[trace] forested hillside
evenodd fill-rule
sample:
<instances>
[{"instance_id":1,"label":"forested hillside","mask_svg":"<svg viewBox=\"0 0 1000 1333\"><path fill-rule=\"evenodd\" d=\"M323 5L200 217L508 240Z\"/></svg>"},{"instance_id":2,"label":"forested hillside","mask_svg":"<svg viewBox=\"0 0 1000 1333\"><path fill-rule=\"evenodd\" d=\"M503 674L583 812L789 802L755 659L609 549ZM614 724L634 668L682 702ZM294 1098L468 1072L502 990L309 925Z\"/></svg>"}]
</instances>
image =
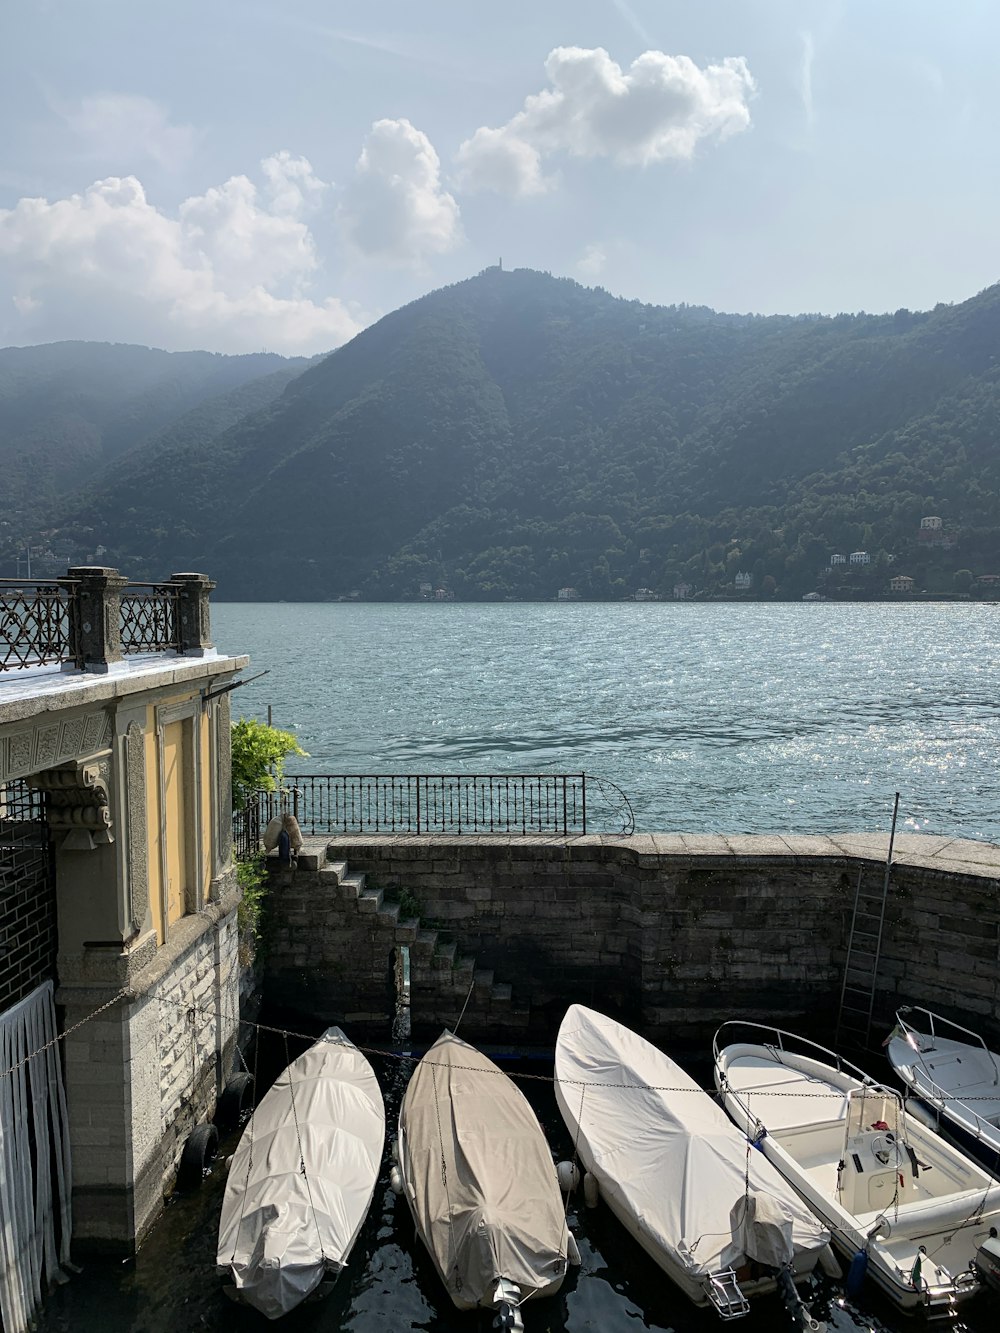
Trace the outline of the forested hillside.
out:
<instances>
[{"instance_id":1,"label":"forested hillside","mask_svg":"<svg viewBox=\"0 0 1000 1333\"><path fill-rule=\"evenodd\" d=\"M584 597L622 597L644 586L669 597L679 581L701 596L733 595L740 572L751 596L882 596L893 573L910 575L916 592L965 591L972 575L1000 573L1000 288L933 312L803 318L726 316L700 308L644 306L536 272L491 270L398 310L292 380L281 394L237 421L198 422L145 448L58 519L63 540L105 544L109 560L136 577L176 568L203 569L219 580L219 595L247 599L414 598L427 583L463 598L550 597L570 585ZM938 544L918 541L920 519L931 514L943 520ZM871 564L830 568L831 555L868 551Z\"/></svg>"},{"instance_id":2,"label":"forested hillside","mask_svg":"<svg viewBox=\"0 0 1000 1333\"><path fill-rule=\"evenodd\" d=\"M173 353L127 344L68 342L0 349L0 465L7 539L50 523L59 498L94 480L104 483L103 470L123 455L139 450L203 404L208 411L196 428L202 438L210 437L269 399L258 391L240 403L240 389L277 374L274 393L309 363L305 358L288 359L272 354L229 356L203 352Z\"/></svg>"}]
</instances>

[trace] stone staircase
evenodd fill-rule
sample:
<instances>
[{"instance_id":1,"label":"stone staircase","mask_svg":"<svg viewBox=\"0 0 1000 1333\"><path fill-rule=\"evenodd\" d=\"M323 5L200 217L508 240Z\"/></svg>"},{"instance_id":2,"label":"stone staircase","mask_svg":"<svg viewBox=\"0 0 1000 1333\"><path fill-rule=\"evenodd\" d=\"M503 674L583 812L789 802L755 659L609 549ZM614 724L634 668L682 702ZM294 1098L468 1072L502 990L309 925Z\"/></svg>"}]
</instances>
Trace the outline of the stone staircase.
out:
<instances>
[{"instance_id":1,"label":"stone staircase","mask_svg":"<svg viewBox=\"0 0 1000 1333\"><path fill-rule=\"evenodd\" d=\"M415 1029L454 1027L465 1008L461 1031L479 1039L524 1036L530 1023L530 1007L515 1002L511 985L496 981L493 970L476 967L474 959L459 953L456 943L442 938L438 930L426 928L417 917L401 918L399 903L385 901L384 890L367 885L365 872L356 872L329 850L317 867L321 876L332 879L331 889L345 906L353 905L359 918L370 917L378 930L390 933L395 945L409 945L411 977L411 1018Z\"/></svg>"}]
</instances>

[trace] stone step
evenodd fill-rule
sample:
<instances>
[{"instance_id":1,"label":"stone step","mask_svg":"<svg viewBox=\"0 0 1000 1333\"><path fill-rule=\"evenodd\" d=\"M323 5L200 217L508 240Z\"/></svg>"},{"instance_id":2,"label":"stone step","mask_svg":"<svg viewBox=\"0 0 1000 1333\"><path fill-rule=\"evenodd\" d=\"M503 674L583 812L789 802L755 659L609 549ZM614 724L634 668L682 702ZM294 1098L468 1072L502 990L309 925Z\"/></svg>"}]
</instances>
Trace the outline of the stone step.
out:
<instances>
[{"instance_id":1,"label":"stone step","mask_svg":"<svg viewBox=\"0 0 1000 1333\"><path fill-rule=\"evenodd\" d=\"M377 918L380 925L395 929L399 921L400 908L398 903L383 903L377 914Z\"/></svg>"},{"instance_id":2,"label":"stone step","mask_svg":"<svg viewBox=\"0 0 1000 1333\"><path fill-rule=\"evenodd\" d=\"M347 875L349 867L346 860L330 858L328 849L328 858L324 864L324 868L329 872L334 873L340 879Z\"/></svg>"},{"instance_id":3,"label":"stone step","mask_svg":"<svg viewBox=\"0 0 1000 1333\"><path fill-rule=\"evenodd\" d=\"M458 946L453 942L446 943L439 942L431 958L431 965L434 970L439 972L452 971Z\"/></svg>"},{"instance_id":4,"label":"stone step","mask_svg":"<svg viewBox=\"0 0 1000 1333\"><path fill-rule=\"evenodd\" d=\"M419 918L410 918L397 921L395 940L397 944L405 944L413 947L416 943L420 927Z\"/></svg>"},{"instance_id":5,"label":"stone step","mask_svg":"<svg viewBox=\"0 0 1000 1333\"><path fill-rule=\"evenodd\" d=\"M477 990L489 992L492 987L494 980L494 973L492 969L476 969L474 978Z\"/></svg>"},{"instance_id":6,"label":"stone step","mask_svg":"<svg viewBox=\"0 0 1000 1333\"><path fill-rule=\"evenodd\" d=\"M512 986L508 983L494 983L490 990L490 996L491 1002L510 1003L512 996Z\"/></svg>"},{"instance_id":7,"label":"stone step","mask_svg":"<svg viewBox=\"0 0 1000 1333\"><path fill-rule=\"evenodd\" d=\"M381 889L362 889L358 897L357 904L359 914L377 914L383 906L384 894Z\"/></svg>"},{"instance_id":8,"label":"stone step","mask_svg":"<svg viewBox=\"0 0 1000 1333\"><path fill-rule=\"evenodd\" d=\"M422 963L428 962L433 955L438 941L438 931L420 928L417 932L415 940L412 946L412 954L414 958Z\"/></svg>"}]
</instances>

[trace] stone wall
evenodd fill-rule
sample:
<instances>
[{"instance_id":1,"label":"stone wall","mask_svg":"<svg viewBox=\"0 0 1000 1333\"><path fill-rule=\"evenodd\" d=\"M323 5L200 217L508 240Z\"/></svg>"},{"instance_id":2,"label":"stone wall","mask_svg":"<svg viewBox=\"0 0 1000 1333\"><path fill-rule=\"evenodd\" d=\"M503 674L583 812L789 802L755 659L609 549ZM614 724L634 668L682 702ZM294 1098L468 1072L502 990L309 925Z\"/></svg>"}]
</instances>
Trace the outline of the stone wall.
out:
<instances>
[{"instance_id":1,"label":"stone wall","mask_svg":"<svg viewBox=\"0 0 1000 1333\"><path fill-rule=\"evenodd\" d=\"M512 987L514 1001L530 1013L524 1037L549 1042L567 1004L577 1000L618 1014L656 1040L705 1040L727 1018L773 1021L831 1042L840 995L846 944L859 872L867 892L880 894L887 846L885 835L830 838L646 836L626 838L383 837L334 839L330 854L367 875L368 883L418 906L421 926L437 928L466 956ZM988 845L910 835L897 839L879 979L878 1020L886 1023L897 1003L925 1003L954 1018L980 1016L991 1026L1000 995L999 849ZM385 968L393 937L392 922L362 919L352 903L332 892L328 876L298 870L277 896L266 987L284 1003L346 1017L354 994L368 1006L386 992ZM422 1004L434 1010L436 977L418 957L413 964L414 1024L419 1031ZM473 1013L462 1026L467 1035L486 1038Z\"/></svg>"}]
</instances>

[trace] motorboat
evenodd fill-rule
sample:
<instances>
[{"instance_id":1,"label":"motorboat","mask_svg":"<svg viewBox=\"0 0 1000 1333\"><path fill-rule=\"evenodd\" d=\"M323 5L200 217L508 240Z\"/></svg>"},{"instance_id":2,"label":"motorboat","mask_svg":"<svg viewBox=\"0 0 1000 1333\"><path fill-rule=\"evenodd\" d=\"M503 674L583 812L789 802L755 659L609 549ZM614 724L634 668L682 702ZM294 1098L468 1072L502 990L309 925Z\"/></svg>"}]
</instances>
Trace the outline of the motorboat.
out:
<instances>
[{"instance_id":1,"label":"motorboat","mask_svg":"<svg viewBox=\"0 0 1000 1333\"><path fill-rule=\"evenodd\" d=\"M556 1100L583 1164L609 1209L696 1306L711 1306L726 1320L749 1312L749 1298L775 1290L779 1274L786 1273L795 1281L806 1277L820 1261L840 1273L829 1247L830 1235L777 1170L752 1147L714 1099L675 1062L638 1034L611 1018L581 1005L572 1005L562 1021L556 1045ZM818 1327L814 1320L799 1326Z\"/></svg>"},{"instance_id":2,"label":"motorboat","mask_svg":"<svg viewBox=\"0 0 1000 1333\"><path fill-rule=\"evenodd\" d=\"M1000 1224L1000 1185L982 1167L905 1111L900 1094L820 1045L772 1027L739 1022L723 1024L714 1038L715 1080L727 1112L831 1230L833 1242L849 1259L848 1290L851 1295L866 1272L899 1308L946 1315L982 1286L977 1266L989 1256L991 1235Z\"/></svg>"},{"instance_id":3,"label":"motorboat","mask_svg":"<svg viewBox=\"0 0 1000 1333\"><path fill-rule=\"evenodd\" d=\"M428 1251L453 1304L462 1311L481 1307L496 1310L496 1328L522 1329L521 1304L531 1299L557 1293L570 1263L579 1263L579 1252L569 1230L553 1158L533 1109L513 1080L475 1047L446 1030L419 1061L404 1093L400 1111L393 1187L406 1197L418 1235Z\"/></svg>"},{"instance_id":4,"label":"motorboat","mask_svg":"<svg viewBox=\"0 0 1000 1333\"><path fill-rule=\"evenodd\" d=\"M897 1010L896 1023L886 1042L887 1058L907 1090L907 1109L915 1109L911 1096L918 1098L927 1110L923 1116L937 1129L942 1119L968 1143L985 1154L994 1164L1000 1161L1000 1057L988 1049L983 1039L974 1032L921 1007L908 1007Z\"/></svg>"},{"instance_id":5,"label":"motorboat","mask_svg":"<svg viewBox=\"0 0 1000 1333\"><path fill-rule=\"evenodd\" d=\"M371 1204L385 1144L385 1111L381 1092L371 1064L338 1027L331 1027L302 1055L288 1065L254 1111L245 1128L230 1167L220 1219L216 1266L228 1294L273 1320L289 1312L309 1296L326 1294L345 1265Z\"/></svg>"}]
</instances>

